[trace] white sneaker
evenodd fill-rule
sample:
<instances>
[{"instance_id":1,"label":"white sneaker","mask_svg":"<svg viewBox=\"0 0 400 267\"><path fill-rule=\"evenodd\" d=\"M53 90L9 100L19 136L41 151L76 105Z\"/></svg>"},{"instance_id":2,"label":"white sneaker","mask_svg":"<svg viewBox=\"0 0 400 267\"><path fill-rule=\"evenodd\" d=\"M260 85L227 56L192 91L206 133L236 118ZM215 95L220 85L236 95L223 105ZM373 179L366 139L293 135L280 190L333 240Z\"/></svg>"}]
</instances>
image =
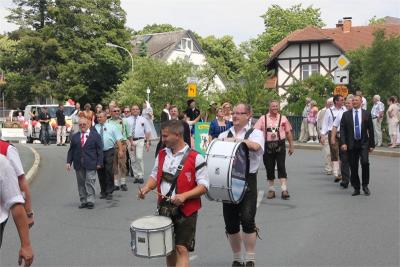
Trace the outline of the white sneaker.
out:
<instances>
[{"instance_id":1,"label":"white sneaker","mask_svg":"<svg viewBox=\"0 0 400 267\"><path fill-rule=\"evenodd\" d=\"M313 140L309 140L309 141L306 142L308 143L314 143L314 141Z\"/></svg>"}]
</instances>

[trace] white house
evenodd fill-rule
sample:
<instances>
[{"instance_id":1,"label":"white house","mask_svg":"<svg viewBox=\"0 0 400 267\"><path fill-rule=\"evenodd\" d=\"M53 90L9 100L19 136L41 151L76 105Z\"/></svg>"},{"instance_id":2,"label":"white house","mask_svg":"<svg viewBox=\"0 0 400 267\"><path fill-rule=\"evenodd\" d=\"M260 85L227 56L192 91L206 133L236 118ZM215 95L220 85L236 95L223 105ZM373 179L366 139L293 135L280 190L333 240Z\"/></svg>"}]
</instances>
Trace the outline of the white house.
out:
<instances>
[{"instance_id":1,"label":"white house","mask_svg":"<svg viewBox=\"0 0 400 267\"><path fill-rule=\"evenodd\" d=\"M367 47L371 45L374 39L373 33L379 28L383 28L386 35L400 35L400 25L398 20L385 18L385 23L372 26L363 26L353 27L351 17L345 17L337 23L335 28L330 28L322 29L313 27L309 27L295 31L290 34L273 47L269 58L266 63L267 70L274 70L274 75L266 81L265 87L278 90L279 94L283 95L289 86L295 82L305 79L314 73L319 73L333 78L334 72L337 68L336 61L340 55L352 50L355 50L363 46Z\"/></svg>"},{"instance_id":2,"label":"white house","mask_svg":"<svg viewBox=\"0 0 400 267\"><path fill-rule=\"evenodd\" d=\"M140 53L141 44L145 44L146 51L149 56L160 59L167 62L172 62L178 59L185 59L187 60L196 66L205 66L207 62L206 56L199 43L196 39L193 33L189 30L184 30L180 31L150 34L134 36L132 42L134 53ZM226 89L225 85L220 76L216 75L214 78L214 85L210 87L211 89L224 90Z\"/></svg>"}]
</instances>

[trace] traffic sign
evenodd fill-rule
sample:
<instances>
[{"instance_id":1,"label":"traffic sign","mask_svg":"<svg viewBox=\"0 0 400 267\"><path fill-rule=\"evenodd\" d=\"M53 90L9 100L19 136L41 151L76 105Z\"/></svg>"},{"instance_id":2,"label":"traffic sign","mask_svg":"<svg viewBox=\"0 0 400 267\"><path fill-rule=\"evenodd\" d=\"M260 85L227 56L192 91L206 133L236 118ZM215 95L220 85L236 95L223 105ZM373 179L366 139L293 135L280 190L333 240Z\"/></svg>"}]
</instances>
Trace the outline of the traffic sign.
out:
<instances>
[{"instance_id":1,"label":"traffic sign","mask_svg":"<svg viewBox=\"0 0 400 267\"><path fill-rule=\"evenodd\" d=\"M350 63L350 61L345 55L341 54L336 60L336 62L335 62L339 68L339 69L344 70Z\"/></svg>"},{"instance_id":2,"label":"traffic sign","mask_svg":"<svg viewBox=\"0 0 400 267\"><path fill-rule=\"evenodd\" d=\"M334 95L340 95L344 97L346 97L348 94L348 90L347 86L343 85L337 85L334 90Z\"/></svg>"},{"instance_id":3,"label":"traffic sign","mask_svg":"<svg viewBox=\"0 0 400 267\"><path fill-rule=\"evenodd\" d=\"M345 85L349 84L349 70L336 70L334 74L334 83L338 85Z\"/></svg>"},{"instance_id":4,"label":"traffic sign","mask_svg":"<svg viewBox=\"0 0 400 267\"><path fill-rule=\"evenodd\" d=\"M197 93L197 84L195 83L189 83L188 86L188 97L196 97Z\"/></svg>"}]
</instances>

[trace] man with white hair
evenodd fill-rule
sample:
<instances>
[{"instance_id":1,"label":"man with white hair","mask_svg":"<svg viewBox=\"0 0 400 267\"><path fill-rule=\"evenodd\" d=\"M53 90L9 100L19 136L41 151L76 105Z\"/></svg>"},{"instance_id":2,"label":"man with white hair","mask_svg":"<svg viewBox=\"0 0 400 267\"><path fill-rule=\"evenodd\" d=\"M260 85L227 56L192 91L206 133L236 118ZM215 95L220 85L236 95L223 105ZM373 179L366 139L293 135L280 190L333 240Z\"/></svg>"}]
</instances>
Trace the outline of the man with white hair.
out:
<instances>
[{"instance_id":1,"label":"man with white hair","mask_svg":"<svg viewBox=\"0 0 400 267\"><path fill-rule=\"evenodd\" d=\"M323 146L322 151L325 164L325 174L330 175L332 174L332 164L329 145L328 139L328 135L327 134L323 135L321 133L322 125L323 123L326 110L331 108L333 105L333 97L331 97L326 100L325 107L320 110L317 115L317 130L321 145Z\"/></svg>"},{"instance_id":2,"label":"man with white hair","mask_svg":"<svg viewBox=\"0 0 400 267\"><path fill-rule=\"evenodd\" d=\"M374 129L375 145L378 146L382 146L382 133L381 124L383 119L385 107L383 103L380 100L380 96L378 95L374 95L373 98L373 102L374 104L371 111L373 125Z\"/></svg>"}]
</instances>

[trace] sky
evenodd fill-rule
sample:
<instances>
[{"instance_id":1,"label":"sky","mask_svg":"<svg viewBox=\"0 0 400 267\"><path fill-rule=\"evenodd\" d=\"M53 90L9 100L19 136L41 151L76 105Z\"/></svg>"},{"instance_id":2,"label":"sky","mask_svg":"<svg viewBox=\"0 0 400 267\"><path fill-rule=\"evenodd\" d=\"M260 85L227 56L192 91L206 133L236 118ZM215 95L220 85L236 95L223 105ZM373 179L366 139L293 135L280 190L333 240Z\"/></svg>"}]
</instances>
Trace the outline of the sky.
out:
<instances>
[{"instance_id":1,"label":"sky","mask_svg":"<svg viewBox=\"0 0 400 267\"><path fill-rule=\"evenodd\" d=\"M322 18L328 28L335 27L336 22L343 17L349 16L353 18L353 25L358 26L367 25L370 18L374 16L381 17L387 16L400 17L400 4L398 0L310 0L297 1L283 0L278 1L246 0L121 0L122 8L127 12L127 21L126 26L138 30L149 24L158 23L156 24L168 23L174 26L192 30L204 37L209 35L213 35L219 37L226 35L231 35L237 44L255 37L264 31L264 26L263 21L260 16L266 12L271 5L277 4L284 8L300 3L305 7L312 5L315 8L320 8ZM0 0L0 33L2 33L16 29L16 25L7 23L4 17L8 14L7 8L13 7L13 0Z\"/></svg>"}]
</instances>

